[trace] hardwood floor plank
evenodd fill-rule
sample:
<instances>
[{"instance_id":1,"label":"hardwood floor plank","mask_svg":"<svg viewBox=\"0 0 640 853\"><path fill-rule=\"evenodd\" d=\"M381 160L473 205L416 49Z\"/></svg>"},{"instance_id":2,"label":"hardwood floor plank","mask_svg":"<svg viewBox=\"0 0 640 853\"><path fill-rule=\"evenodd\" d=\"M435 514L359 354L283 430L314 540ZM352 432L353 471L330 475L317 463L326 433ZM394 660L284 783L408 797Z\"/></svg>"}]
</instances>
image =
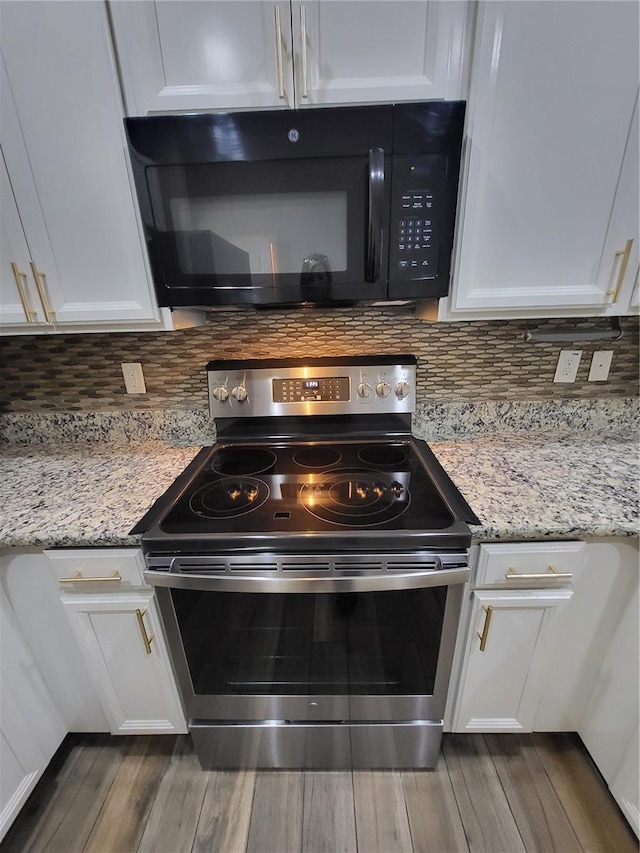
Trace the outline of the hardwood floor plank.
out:
<instances>
[{"instance_id":1,"label":"hardwood floor plank","mask_svg":"<svg viewBox=\"0 0 640 853\"><path fill-rule=\"evenodd\" d=\"M549 853L580 853L582 848L539 758L531 735L503 734L485 734L484 737L526 849L531 852L543 850Z\"/></svg>"},{"instance_id":2,"label":"hardwood floor plank","mask_svg":"<svg viewBox=\"0 0 640 853\"><path fill-rule=\"evenodd\" d=\"M198 823L193 848L194 853L244 853L248 840L255 786L256 772L252 770L224 771L203 772L207 782L206 789Z\"/></svg>"},{"instance_id":3,"label":"hardwood floor plank","mask_svg":"<svg viewBox=\"0 0 640 853\"><path fill-rule=\"evenodd\" d=\"M304 774L304 805L302 835L302 850L306 853L357 853L356 828L352 771L311 771Z\"/></svg>"},{"instance_id":4,"label":"hardwood floor plank","mask_svg":"<svg viewBox=\"0 0 640 853\"><path fill-rule=\"evenodd\" d=\"M580 739L574 734L535 734L533 738L538 756L584 850L593 853L638 853L638 841L618 809L608 790L604 781L596 771Z\"/></svg>"},{"instance_id":5,"label":"hardwood floor plank","mask_svg":"<svg viewBox=\"0 0 640 853\"><path fill-rule=\"evenodd\" d=\"M168 767L175 740L173 736L154 735L126 737L125 754L84 849L89 853L133 853L137 848L163 776Z\"/></svg>"},{"instance_id":6,"label":"hardwood floor plank","mask_svg":"<svg viewBox=\"0 0 640 853\"><path fill-rule=\"evenodd\" d=\"M353 780L357 842L359 853L412 853L413 849L401 773L392 771L353 771Z\"/></svg>"},{"instance_id":7,"label":"hardwood floor plank","mask_svg":"<svg viewBox=\"0 0 640 853\"><path fill-rule=\"evenodd\" d=\"M86 739L79 736L68 735L59 749L20 812L17 818L0 844L1 853L24 853L31 848L32 844L59 797L62 793L84 748Z\"/></svg>"},{"instance_id":8,"label":"hardwood floor plank","mask_svg":"<svg viewBox=\"0 0 640 853\"><path fill-rule=\"evenodd\" d=\"M417 853L467 853L468 847L461 818L444 757L440 755L436 769L419 771L403 771L402 778L411 834L413 849Z\"/></svg>"},{"instance_id":9,"label":"hardwood floor plank","mask_svg":"<svg viewBox=\"0 0 640 853\"><path fill-rule=\"evenodd\" d=\"M188 853L192 848L209 776L202 771L189 737L183 734L177 738L174 750L168 767L161 781L138 848L138 853L159 853L159 851L171 851L171 853Z\"/></svg>"},{"instance_id":10,"label":"hardwood floor plank","mask_svg":"<svg viewBox=\"0 0 640 853\"><path fill-rule=\"evenodd\" d=\"M524 853L525 848L501 784L482 735L463 735L449 734L443 740L443 749L449 774L461 817L469 849L473 853Z\"/></svg>"},{"instance_id":11,"label":"hardwood floor plank","mask_svg":"<svg viewBox=\"0 0 640 853\"><path fill-rule=\"evenodd\" d=\"M30 853L81 853L93 828L103 803L109 791L123 759L123 745L106 736L100 743L85 745L64 788L41 827L30 849Z\"/></svg>"},{"instance_id":12,"label":"hardwood floor plank","mask_svg":"<svg viewBox=\"0 0 640 853\"><path fill-rule=\"evenodd\" d=\"M298 853L302 848L303 796L305 774L301 771L259 771L256 776L255 788L246 853Z\"/></svg>"}]
</instances>

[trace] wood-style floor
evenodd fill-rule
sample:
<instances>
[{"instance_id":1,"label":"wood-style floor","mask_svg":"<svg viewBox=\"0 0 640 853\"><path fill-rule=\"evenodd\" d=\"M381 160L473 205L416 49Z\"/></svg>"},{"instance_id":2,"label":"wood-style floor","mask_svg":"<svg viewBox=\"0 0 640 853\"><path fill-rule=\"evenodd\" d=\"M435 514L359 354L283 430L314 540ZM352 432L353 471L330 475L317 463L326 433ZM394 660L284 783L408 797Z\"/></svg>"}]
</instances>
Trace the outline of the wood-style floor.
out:
<instances>
[{"instance_id":1,"label":"wood-style floor","mask_svg":"<svg viewBox=\"0 0 640 853\"><path fill-rule=\"evenodd\" d=\"M199 853L272 853L358 851L362 853L446 853L489 853L601 851L619 853L638 850L637 842L576 735L444 735L443 752L435 770L393 772L201 771L187 736L121 738L75 736L67 740L0 847L2 852L93 853L180 853L193 850Z\"/></svg>"}]
</instances>

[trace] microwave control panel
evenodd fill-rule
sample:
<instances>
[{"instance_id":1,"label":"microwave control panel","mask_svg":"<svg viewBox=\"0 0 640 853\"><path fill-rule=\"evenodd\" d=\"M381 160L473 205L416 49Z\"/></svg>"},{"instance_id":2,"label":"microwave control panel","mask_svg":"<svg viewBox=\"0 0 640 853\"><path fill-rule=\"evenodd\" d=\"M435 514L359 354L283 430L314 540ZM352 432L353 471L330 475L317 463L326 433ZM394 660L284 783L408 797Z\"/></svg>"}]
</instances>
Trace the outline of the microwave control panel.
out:
<instances>
[{"instance_id":1,"label":"microwave control panel","mask_svg":"<svg viewBox=\"0 0 640 853\"><path fill-rule=\"evenodd\" d=\"M436 278L438 274L439 242L439 219L441 215L439 208L439 191L440 177L438 173L441 158L434 156L415 157L404 156L394 158L394 164L390 243L390 280L420 280Z\"/></svg>"}]
</instances>

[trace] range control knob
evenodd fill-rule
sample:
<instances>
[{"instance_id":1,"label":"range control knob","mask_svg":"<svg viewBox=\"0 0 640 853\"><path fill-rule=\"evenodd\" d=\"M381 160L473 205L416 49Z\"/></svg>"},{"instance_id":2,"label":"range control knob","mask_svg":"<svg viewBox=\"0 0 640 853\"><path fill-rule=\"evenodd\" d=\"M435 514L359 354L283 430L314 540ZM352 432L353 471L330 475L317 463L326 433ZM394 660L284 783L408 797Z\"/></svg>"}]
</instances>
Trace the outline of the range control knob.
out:
<instances>
[{"instance_id":1,"label":"range control knob","mask_svg":"<svg viewBox=\"0 0 640 853\"><path fill-rule=\"evenodd\" d=\"M216 401L223 403L227 401L229 397L229 392L225 386L219 386L213 390L212 395Z\"/></svg>"},{"instance_id":2,"label":"range control knob","mask_svg":"<svg viewBox=\"0 0 640 853\"><path fill-rule=\"evenodd\" d=\"M395 386L395 393L398 399L402 399L406 397L410 392L410 388L409 384L405 381L398 381Z\"/></svg>"},{"instance_id":3,"label":"range control knob","mask_svg":"<svg viewBox=\"0 0 640 853\"><path fill-rule=\"evenodd\" d=\"M370 384L366 382L360 382L357 387L357 393L359 397L364 398L369 398L372 389Z\"/></svg>"},{"instance_id":4,"label":"range control knob","mask_svg":"<svg viewBox=\"0 0 640 853\"><path fill-rule=\"evenodd\" d=\"M232 397L237 401L241 403L247 399L247 391L245 385L240 385L233 388L231 392Z\"/></svg>"},{"instance_id":5,"label":"range control knob","mask_svg":"<svg viewBox=\"0 0 640 853\"><path fill-rule=\"evenodd\" d=\"M376 389L376 393L379 397L383 397L383 398L387 397L390 393L391 389L390 385L386 382L382 381L377 384Z\"/></svg>"}]
</instances>

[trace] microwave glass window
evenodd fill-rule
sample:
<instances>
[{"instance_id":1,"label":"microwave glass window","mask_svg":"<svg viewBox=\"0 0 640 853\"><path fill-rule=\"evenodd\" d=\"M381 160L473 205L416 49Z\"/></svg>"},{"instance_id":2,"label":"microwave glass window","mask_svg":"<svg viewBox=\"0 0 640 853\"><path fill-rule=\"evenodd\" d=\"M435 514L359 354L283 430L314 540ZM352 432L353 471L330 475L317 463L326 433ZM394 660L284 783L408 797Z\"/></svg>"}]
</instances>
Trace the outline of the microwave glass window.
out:
<instances>
[{"instance_id":1,"label":"microwave glass window","mask_svg":"<svg viewBox=\"0 0 640 853\"><path fill-rule=\"evenodd\" d=\"M344 271L347 267L347 194L344 190L332 191L299 192L200 197L174 197L169 200L170 219L164 226L176 235L178 263L182 272L196 275L210 272L214 261L217 274L298 274L319 271Z\"/></svg>"}]
</instances>

